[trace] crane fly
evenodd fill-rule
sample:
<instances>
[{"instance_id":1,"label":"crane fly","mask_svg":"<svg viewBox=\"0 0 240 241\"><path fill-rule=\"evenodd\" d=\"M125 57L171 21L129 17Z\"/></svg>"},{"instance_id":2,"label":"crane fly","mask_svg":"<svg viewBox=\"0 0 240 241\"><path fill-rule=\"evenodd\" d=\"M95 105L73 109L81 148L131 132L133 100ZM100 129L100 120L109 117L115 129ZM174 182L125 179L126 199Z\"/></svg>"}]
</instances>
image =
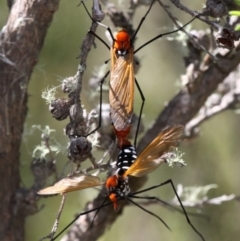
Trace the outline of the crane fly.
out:
<instances>
[{"instance_id":1,"label":"crane fly","mask_svg":"<svg viewBox=\"0 0 240 241\"><path fill-rule=\"evenodd\" d=\"M132 117L133 113L134 91L135 82L140 95L142 100L142 103L140 109L140 114L139 118L141 119L141 116L145 100L143 93L136 79L135 78L133 65L134 63L134 54L147 45L156 40L164 36L175 33L183 29L189 24L196 18L201 14L198 14L187 23L181 27L175 30L166 33L160 34L153 38L148 41L135 50L133 44L137 34L150 11L155 1L156 0L152 0L152 1L147 11L141 20L137 28L132 37L130 35L125 29L120 30L116 35L116 37L113 36L111 29L107 26L99 22L96 22L91 16L83 0L81 2L92 21L107 29L111 37L112 41L111 47L93 31L89 30L89 32L93 35L105 45L110 51L110 58L111 62L110 71L108 71L100 82L100 87L110 72L110 79L109 96L111 121L117 131L123 131L127 130L131 124ZM137 127L136 136L137 138L139 128L140 122L139 122ZM100 118L101 116L101 103L100 105Z\"/></svg>"},{"instance_id":2,"label":"crane fly","mask_svg":"<svg viewBox=\"0 0 240 241\"><path fill-rule=\"evenodd\" d=\"M120 192L120 196L127 196L130 192L130 188L126 188L127 184L124 183L128 181L128 176L141 177L148 174L152 172L160 166L166 159L161 158L163 155L171 150L171 148L175 147L179 142L183 132L183 126L179 125L175 126L166 128L166 129L159 133L159 135L142 151L138 157L136 156L136 152L135 148L128 143L122 147L122 148L119 152L117 163L117 169L116 174L108 178L106 184L106 188L110 191L111 195L110 198L114 205L114 208L117 209L117 205L118 195Z\"/></svg>"},{"instance_id":3,"label":"crane fly","mask_svg":"<svg viewBox=\"0 0 240 241\"><path fill-rule=\"evenodd\" d=\"M181 138L183 131L183 126L178 125L176 126L167 128L160 133L140 154L137 158L136 153L134 148L127 143L120 151L118 157L116 174L108 178L106 182L106 187L109 193L109 197L113 204L115 210L119 209L118 208L118 200L125 199L134 204L143 210L156 217L169 229L168 225L159 217L144 208L132 200L132 198L143 199L156 200L156 197L146 197L138 196L136 195L159 187L168 184L170 184L179 202L187 221L194 231L200 236L203 241L205 240L201 233L194 227L190 220L173 183L171 179L168 180L158 185L133 193L131 191L128 181L129 176L137 177L141 177L148 174L152 172L160 166L165 160L163 155L168 152L177 145Z\"/></svg>"},{"instance_id":4,"label":"crane fly","mask_svg":"<svg viewBox=\"0 0 240 241\"><path fill-rule=\"evenodd\" d=\"M122 149L119 150L118 158L116 166L117 169L115 174L107 179L105 183L105 186L108 192L108 196L111 201L110 203L104 203L99 207L82 213L78 216L52 240L54 240L72 224L79 216L84 215L92 211L97 211L95 215L104 207L112 203L116 211L118 208L118 200L125 199L134 204L151 215L157 218L169 229L168 225L157 215L144 208L134 201L132 200L133 198L144 199L158 199L154 197L143 197L136 195L148 191L167 184L171 184L181 206L182 210L181 212L185 214L187 221L197 234L204 240L203 236L200 234L192 224L178 195L171 179L163 183L137 192L131 192L131 190L128 181L129 176L140 177L147 175L157 169L165 160L163 156L179 143L183 131L183 127L179 125L175 126L166 128L142 151L138 157L137 157L135 148L126 140L123 142ZM89 175L85 176L65 178L52 186L39 191L38 194L44 195L55 194L61 194L86 188L95 187L103 185L103 184L99 178L95 176Z\"/></svg>"}]
</instances>

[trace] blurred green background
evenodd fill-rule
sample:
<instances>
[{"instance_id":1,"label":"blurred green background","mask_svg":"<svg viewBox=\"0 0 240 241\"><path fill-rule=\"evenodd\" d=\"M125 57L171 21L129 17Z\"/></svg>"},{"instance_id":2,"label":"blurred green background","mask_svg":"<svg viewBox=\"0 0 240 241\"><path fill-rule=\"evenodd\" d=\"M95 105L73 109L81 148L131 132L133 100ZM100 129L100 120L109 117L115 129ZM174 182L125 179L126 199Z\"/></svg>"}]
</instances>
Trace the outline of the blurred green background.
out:
<instances>
[{"instance_id":1,"label":"blurred green background","mask_svg":"<svg viewBox=\"0 0 240 241\"><path fill-rule=\"evenodd\" d=\"M77 7L79 1L62 1L59 8L49 29L41 55L32 75L28 91L29 95L29 109L21 151L21 168L23 185L30 186L33 180L29 168L32 150L40 141L40 133L36 132L32 135L28 134L33 124L42 125L47 125L56 130L55 139L66 147L68 139L63 135L63 129L67 121L59 122L52 118L47 106L41 96L41 92L48 87L60 85L59 79L75 75L79 61L75 58L79 55L79 47L91 23L82 6ZM180 150L186 153L184 157L188 165L184 168L169 168L165 165L150 175L146 187L172 178L175 184L181 183L186 186L217 184L219 189L213 189L208 195L212 197L233 193L239 194L240 173L239 148L240 138L239 117L230 110L211 119L202 125L200 137L189 143L182 144ZM146 128L151 124L159 113L159 109L179 90L177 84L180 75L184 73L184 67L182 58L186 51L179 43L168 41L164 38L156 41L140 51L137 55L140 59L141 67L137 77L146 98L143 121ZM148 239L152 241L167 240L200 240L187 223L184 216L169 211L155 204L151 210L162 217L169 225L173 231L169 232L162 224L152 217L135 207L126 207L123 214L99 240L105 241L136 240L140 241ZM203 212L211 217L210 223L191 217L192 222L203 235L207 241L222 241L239 240L240 234L240 217L239 213L240 205L236 200L217 206L204 206ZM50 232L62 197L54 197L40 200L39 205L46 205L43 210L27 219L26 226L26 241L38 240ZM153 37L161 32L166 32L166 27L171 28L172 24L160 6L156 3L139 32L136 47ZM89 111L97 103L90 103L89 97L88 81L95 67L99 67L109 56L108 50L100 43L96 41L98 49L92 49L87 62L87 69L84 76L84 89L82 95L82 102ZM69 194L60 222L59 230L69 223L77 212L81 211L87 201L93 199L97 192L91 189ZM165 200L171 199L173 195L170 187L164 187L151 193ZM7 19L8 11L4 1L0 1L0 26L2 27ZM133 21L135 28L148 7L144 6L138 8ZM183 23L189 21L190 17L172 7L172 12ZM192 9L201 9L203 3L192 1L180 1ZM57 156L58 164L64 163L68 158L63 154ZM196 21L193 24L194 28L208 27ZM128 1L122 0L119 7L127 8ZM138 93L136 95L136 110L140 105ZM104 37L104 29L99 27L98 34ZM107 17L102 21L109 26L112 26ZM91 10L91 1L87 1L87 7Z\"/></svg>"}]
</instances>

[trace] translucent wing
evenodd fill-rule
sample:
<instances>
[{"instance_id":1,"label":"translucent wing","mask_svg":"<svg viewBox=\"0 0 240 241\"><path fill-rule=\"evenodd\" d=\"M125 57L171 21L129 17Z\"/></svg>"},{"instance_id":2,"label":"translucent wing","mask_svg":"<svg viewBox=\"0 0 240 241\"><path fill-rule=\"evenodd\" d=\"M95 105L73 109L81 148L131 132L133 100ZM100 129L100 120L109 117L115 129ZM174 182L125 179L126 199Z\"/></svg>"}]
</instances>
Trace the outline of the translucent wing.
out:
<instances>
[{"instance_id":1,"label":"translucent wing","mask_svg":"<svg viewBox=\"0 0 240 241\"><path fill-rule=\"evenodd\" d=\"M98 177L89 175L84 175L86 176L77 176L65 178L56 183L52 186L50 186L39 191L38 194L42 195L61 194L78 190L80 190L92 187L98 186L103 184Z\"/></svg>"},{"instance_id":2,"label":"translucent wing","mask_svg":"<svg viewBox=\"0 0 240 241\"><path fill-rule=\"evenodd\" d=\"M134 87L134 83L133 60L133 50L130 48L129 53L123 56L117 56L114 50L112 48L111 53L111 58L112 66L110 76L110 84L109 99L111 111L111 118L114 126L118 131L126 129L130 125L133 112Z\"/></svg>"},{"instance_id":3,"label":"translucent wing","mask_svg":"<svg viewBox=\"0 0 240 241\"><path fill-rule=\"evenodd\" d=\"M177 125L179 126L175 126L167 128L160 133L143 151L137 158L136 160L124 174L124 176L128 176L129 175L137 177L140 177L148 174L153 171L164 161L161 157L163 154L169 152L171 148L176 146L180 140L181 136L183 132L183 126Z\"/></svg>"}]
</instances>

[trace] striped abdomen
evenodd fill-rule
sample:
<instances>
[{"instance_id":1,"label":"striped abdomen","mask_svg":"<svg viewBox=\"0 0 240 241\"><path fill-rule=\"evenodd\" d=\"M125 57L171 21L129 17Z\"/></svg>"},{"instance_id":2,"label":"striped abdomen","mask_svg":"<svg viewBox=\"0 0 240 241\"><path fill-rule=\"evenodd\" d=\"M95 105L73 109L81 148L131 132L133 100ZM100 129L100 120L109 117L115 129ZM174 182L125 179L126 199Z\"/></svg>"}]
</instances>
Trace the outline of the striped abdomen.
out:
<instances>
[{"instance_id":1,"label":"striped abdomen","mask_svg":"<svg viewBox=\"0 0 240 241\"><path fill-rule=\"evenodd\" d=\"M116 174L121 176L122 175L123 175L126 170L131 166L136 159L137 157L136 150L134 146L132 145L126 145L122 147L123 148L119 150L118 159L116 164L117 168Z\"/></svg>"}]
</instances>

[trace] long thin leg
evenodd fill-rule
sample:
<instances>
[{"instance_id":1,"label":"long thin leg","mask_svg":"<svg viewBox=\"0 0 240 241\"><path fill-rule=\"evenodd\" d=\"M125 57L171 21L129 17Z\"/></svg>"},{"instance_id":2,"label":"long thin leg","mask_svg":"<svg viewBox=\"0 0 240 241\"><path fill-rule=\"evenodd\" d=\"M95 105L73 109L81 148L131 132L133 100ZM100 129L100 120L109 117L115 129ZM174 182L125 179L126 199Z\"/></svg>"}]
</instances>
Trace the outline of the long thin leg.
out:
<instances>
[{"instance_id":1,"label":"long thin leg","mask_svg":"<svg viewBox=\"0 0 240 241\"><path fill-rule=\"evenodd\" d=\"M129 197L138 199L151 200L156 201L162 204L170 210L172 211L176 211L182 214L184 214L183 210L178 208L171 204L158 198L154 196L137 196L129 194ZM209 221L210 217L206 215L193 212L187 212L188 216L191 216L204 219L205 220ZM151 204L150 202L149 204Z\"/></svg>"},{"instance_id":2,"label":"long thin leg","mask_svg":"<svg viewBox=\"0 0 240 241\"><path fill-rule=\"evenodd\" d=\"M131 198L126 197L127 200L135 205L144 211L155 217L161 221L165 226L165 227L171 231L170 227L162 220L164 219L162 219L158 216L152 212L144 208L137 203L130 199Z\"/></svg>"},{"instance_id":3,"label":"long thin leg","mask_svg":"<svg viewBox=\"0 0 240 241\"><path fill-rule=\"evenodd\" d=\"M152 0L152 2L148 10L143 17L140 22L135 32L134 33L133 37L131 39L132 44L139 30L146 18L150 11L152 7L154 2L156 1L154 0Z\"/></svg>"},{"instance_id":4,"label":"long thin leg","mask_svg":"<svg viewBox=\"0 0 240 241\"><path fill-rule=\"evenodd\" d=\"M101 127L102 115L102 91L103 93L102 88L102 86L104 82L104 81L108 75L109 74L109 70L105 75L100 82L100 101L99 99L100 104L99 107L100 105L99 110L99 117L98 126L93 130L84 137L86 137L90 135L95 132L95 131Z\"/></svg>"},{"instance_id":5,"label":"long thin leg","mask_svg":"<svg viewBox=\"0 0 240 241\"><path fill-rule=\"evenodd\" d=\"M157 39L158 39L166 35L167 35L178 32L179 31L183 29L184 28L193 21L201 15L199 14L197 15L187 23L185 24L181 27L175 30L165 33L157 35L157 36L150 40L145 43L138 48L134 51L134 54L138 52L138 51L144 47Z\"/></svg>"},{"instance_id":6,"label":"long thin leg","mask_svg":"<svg viewBox=\"0 0 240 241\"><path fill-rule=\"evenodd\" d=\"M84 2L85 1L81 1L81 2L83 5L88 15L93 22L98 24L99 25L103 27L108 31L111 36L111 37L114 42L114 39L111 29L107 26L99 22L97 22L93 19L88 10ZM105 44L106 46L106 43Z\"/></svg>"},{"instance_id":7,"label":"long thin leg","mask_svg":"<svg viewBox=\"0 0 240 241\"><path fill-rule=\"evenodd\" d=\"M87 31L94 36L100 41L110 50L110 46L100 37L94 32L91 30Z\"/></svg>"},{"instance_id":8,"label":"long thin leg","mask_svg":"<svg viewBox=\"0 0 240 241\"><path fill-rule=\"evenodd\" d=\"M109 197L107 196L104 200L100 207L97 209L96 213L95 213L90 226L90 230L93 226L93 223L97 215L100 211L102 207L104 207L105 202L107 201Z\"/></svg>"},{"instance_id":9,"label":"long thin leg","mask_svg":"<svg viewBox=\"0 0 240 241\"><path fill-rule=\"evenodd\" d=\"M136 78L135 77L135 82L138 90L140 94L142 101L141 107L140 109L139 118L138 122L135 136L134 145L136 148L138 134L140 126L141 118L144 105L145 101L145 98L143 93L138 82Z\"/></svg>"},{"instance_id":10,"label":"long thin leg","mask_svg":"<svg viewBox=\"0 0 240 241\"><path fill-rule=\"evenodd\" d=\"M61 232L56 235L58 236L56 236L52 239L50 240L52 241L56 240L60 235L74 223L80 216L85 215L94 211L100 210L99 209L109 205L113 203L112 202L108 202L110 203L107 203L103 205L102 205L99 207L83 212L79 214L75 217L73 221L72 221L62 230L61 231Z\"/></svg>"},{"instance_id":11,"label":"long thin leg","mask_svg":"<svg viewBox=\"0 0 240 241\"><path fill-rule=\"evenodd\" d=\"M188 223L196 233L200 236L203 241L205 241L205 240L201 233L195 228L191 222L183 205L180 198L177 193L176 189L171 179L168 179L168 180L158 185L153 186L149 188L143 189L143 190L132 193L130 194L133 195L139 194L141 193L152 190L153 189L155 189L162 186L169 184L171 184L173 190L177 198L184 213L187 221Z\"/></svg>"}]
</instances>

